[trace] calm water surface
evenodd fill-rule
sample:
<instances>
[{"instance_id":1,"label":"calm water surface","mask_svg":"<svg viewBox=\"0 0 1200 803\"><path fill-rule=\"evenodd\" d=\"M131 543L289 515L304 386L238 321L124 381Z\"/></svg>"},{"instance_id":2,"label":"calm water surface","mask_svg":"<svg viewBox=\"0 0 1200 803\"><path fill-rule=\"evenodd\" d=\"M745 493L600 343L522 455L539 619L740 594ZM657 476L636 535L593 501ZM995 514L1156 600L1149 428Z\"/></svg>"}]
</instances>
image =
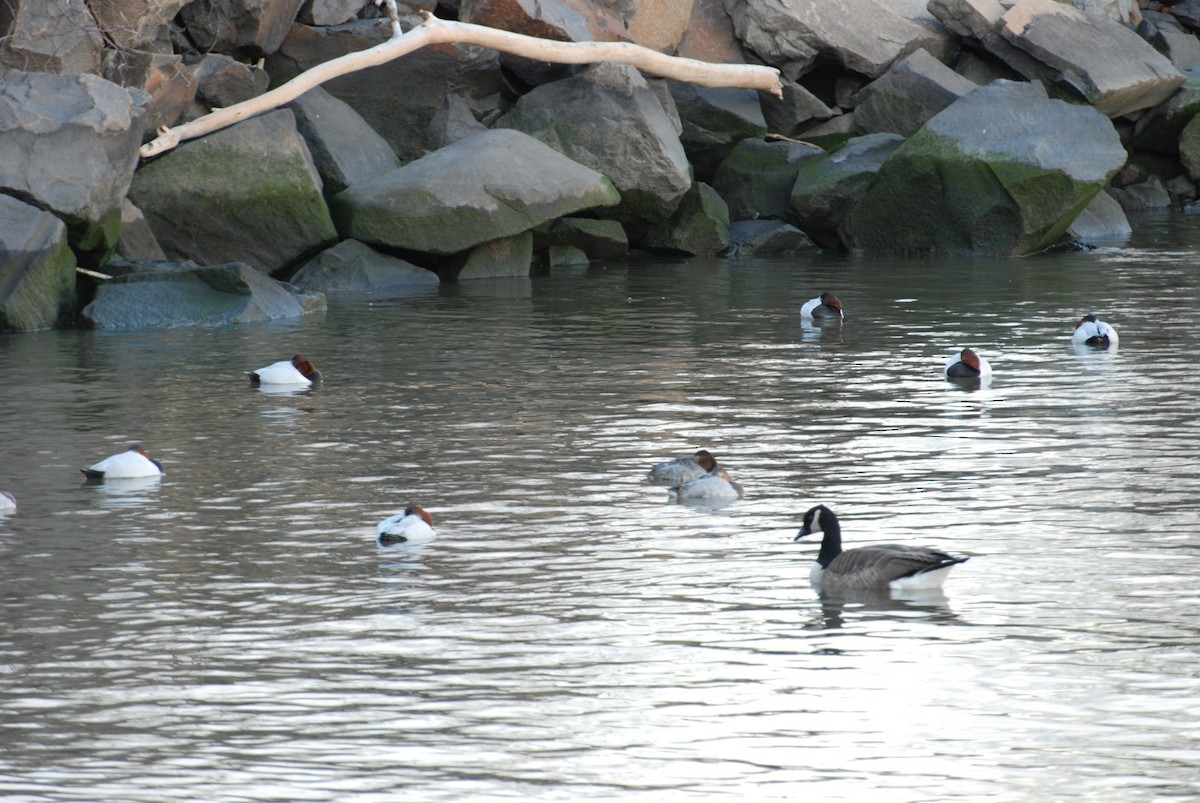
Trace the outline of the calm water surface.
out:
<instances>
[{"instance_id":1,"label":"calm water surface","mask_svg":"<svg viewBox=\"0 0 1200 803\"><path fill-rule=\"evenodd\" d=\"M1141 224L1138 240L1115 248L1010 261L703 260L600 266L528 281L480 281L414 297L333 298L327 314L285 324L157 332L52 332L0 338L0 483L21 505L0 527L0 797L13 800L618 800L785 799L904 801L1144 800L1200 797L1200 444L1195 423L1200 384L1200 228L1178 215ZM821 597L807 583L817 543L792 543L804 509L822 501L838 511L848 543L916 542L971 556L937 595ZM707 446L747 488L747 498L716 510L668 503L665 490L641 483L650 464ZM78 469L139 440L168 470L161 483L85 485ZM315 393L274 395L250 388L240 372L305 351L328 378ZM377 549L373 525L416 501L433 513L439 540L419 550ZM1093 309L1120 329L1120 352L1077 354L1068 341L1075 320ZM957 387L940 377L943 360L970 344L996 369L990 388ZM825 288L839 292L849 316L840 331L804 328L798 307Z\"/></svg>"}]
</instances>

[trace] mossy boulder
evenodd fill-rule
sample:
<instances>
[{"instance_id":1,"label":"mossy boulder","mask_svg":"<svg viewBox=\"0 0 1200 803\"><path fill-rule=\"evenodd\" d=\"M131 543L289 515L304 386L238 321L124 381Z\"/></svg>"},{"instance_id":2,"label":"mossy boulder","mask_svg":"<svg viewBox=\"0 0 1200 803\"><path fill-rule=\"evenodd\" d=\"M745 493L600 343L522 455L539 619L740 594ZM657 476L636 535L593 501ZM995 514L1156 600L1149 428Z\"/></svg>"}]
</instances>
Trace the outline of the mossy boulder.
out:
<instances>
[{"instance_id":1,"label":"mossy boulder","mask_svg":"<svg viewBox=\"0 0 1200 803\"><path fill-rule=\"evenodd\" d=\"M677 251L695 255L711 255L723 251L729 244L730 218L728 205L713 188L698 181L685 197L669 220L650 229L640 244L648 248Z\"/></svg>"},{"instance_id":2,"label":"mossy boulder","mask_svg":"<svg viewBox=\"0 0 1200 803\"><path fill-rule=\"evenodd\" d=\"M163 251L172 259L188 259L207 266L242 261L270 274L333 243L338 237L322 193L322 185L305 141L298 132L293 112L287 109L272 111L185 144L144 165L135 175L128 197L141 209Z\"/></svg>"},{"instance_id":3,"label":"mossy boulder","mask_svg":"<svg viewBox=\"0 0 1200 803\"><path fill-rule=\"evenodd\" d=\"M798 171L803 163L825 156L825 150L807 143L787 140L746 139L736 145L717 169L712 186L728 204L730 219L737 220L764 218L782 219L786 216L790 197Z\"/></svg>"},{"instance_id":4,"label":"mossy boulder","mask_svg":"<svg viewBox=\"0 0 1200 803\"><path fill-rule=\"evenodd\" d=\"M0 195L0 331L29 331L46 328L54 324L62 311L74 299L75 277L75 257L68 244L66 226L54 215L6 195Z\"/></svg>"},{"instance_id":5,"label":"mossy boulder","mask_svg":"<svg viewBox=\"0 0 1200 803\"><path fill-rule=\"evenodd\" d=\"M1110 120L1092 108L1050 99L1039 84L998 81L959 100L934 117L886 160L848 221L847 232L852 247L869 252L1012 255L1030 254L1055 244L1078 215L1124 163L1127 155Z\"/></svg>"},{"instance_id":6,"label":"mossy boulder","mask_svg":"<svg viewBox=\"0 0 1200 803\"><path fill-rule=\"evenodd\" d=\"M904 136L888 133L877 133L851 139L838 149L817 159L807 160L799 165L789 201L789 220L822 247L841 247L847 245L843 237L843 227L850 214L864 196L869 185L882 165L905 141Z\"/></svg>"}]
</instances>

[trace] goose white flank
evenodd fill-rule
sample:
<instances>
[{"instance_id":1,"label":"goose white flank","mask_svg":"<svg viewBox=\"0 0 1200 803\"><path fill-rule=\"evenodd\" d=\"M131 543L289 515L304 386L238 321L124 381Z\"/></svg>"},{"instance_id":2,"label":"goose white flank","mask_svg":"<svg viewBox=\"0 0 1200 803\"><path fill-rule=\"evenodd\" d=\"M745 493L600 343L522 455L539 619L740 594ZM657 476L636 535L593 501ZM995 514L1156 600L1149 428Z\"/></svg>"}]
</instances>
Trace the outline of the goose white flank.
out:
<instances>
[{"instance_id":1,"label":"goose white flank","mask_svg":"<svg viewBox=\"0 0 1200 803\"><path fill-rule=\"evenodd\" d=\"M378 525L376 538L378 546L417 545L428 543L434 539L435 535L432 518L429 513L419 506L409 506L403 513L389 517Z\"/></svg>"},{"instance_id":2,"label":"goose white flank","mask_svg":"<svg viewBox=\"0 0 1200 803\"><path fill-rule=\"evenodd\" d=\"M160 462L151 458L139 444L133 444L127 450L111 456L89 467L81 470L88 479L127 479L160 476L165 473Z\"/></svg>"},{"instance_id":3,"label":"goose white flank","mask_svg":"<svg viewBox=\"0 0 1200 803\"><path fill-rule=\"evenodd\" d=\"M322 381L322 375L308 358L298 353L290 360L277 362L255 371L247 372L252 384L283 385L294 385L311 386Z\"/></svg>"},{"instance_id":4,"label":"goose white flank","mask_svg":"<svg viewBox=\"0 0 1200 803\"><path fill-rule=\"evenodd\" d=\"M822 504L805 512L802 526L794 541L816 532L823 533L819 554L810 574L811 584L826 590L842 590L887 588L899 590L940 588L951 568L967 561L967 557L956 557L935 549L894 544L877 544L843 551L839 520L832 510Z\"/></svg>"}]
</instances>

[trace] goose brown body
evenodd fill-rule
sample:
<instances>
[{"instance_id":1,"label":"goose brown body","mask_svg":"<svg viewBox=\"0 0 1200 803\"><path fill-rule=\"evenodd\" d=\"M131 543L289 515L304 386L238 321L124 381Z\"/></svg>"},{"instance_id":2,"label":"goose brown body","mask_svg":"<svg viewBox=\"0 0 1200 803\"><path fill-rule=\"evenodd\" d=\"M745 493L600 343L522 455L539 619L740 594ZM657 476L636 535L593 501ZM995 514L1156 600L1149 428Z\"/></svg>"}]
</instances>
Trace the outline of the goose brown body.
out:
<instances>
[{"instance_id":1,"label":"goose brown body","mask_svg":"<svg viewBox=\"0 0 1200 803\"><path fill-rule=\"evenodd\" d=\"M939 588L953 565L965 562L969 558L953 556L935 549L894 544L879 544L847 550L842 549L840 524L835 514L822 504L806 512L802 527L795 540L815 532L823 533L820 552L811 574L812 583L828 589L907 588Z\"/></svg>"}]
</instances>

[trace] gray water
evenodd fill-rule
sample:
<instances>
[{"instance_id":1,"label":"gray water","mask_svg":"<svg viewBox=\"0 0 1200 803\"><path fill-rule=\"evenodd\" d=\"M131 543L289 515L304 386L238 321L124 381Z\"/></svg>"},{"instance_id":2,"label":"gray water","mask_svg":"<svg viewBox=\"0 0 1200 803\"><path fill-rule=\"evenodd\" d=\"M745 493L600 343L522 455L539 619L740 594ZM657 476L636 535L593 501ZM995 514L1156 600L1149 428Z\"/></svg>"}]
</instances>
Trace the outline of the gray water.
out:
<instances>
[{"instance_id":1,"label":"gray water","mask_svg":"<svg viewBox=\"0 0 1200 803\"><path fill-rule=\"evenodd\" d=\"M326 314L281 324L148 332L52 332L0 338L0 487L18 497L19 512L0 521L0 797L13 800L863 800L1146 800L1200 796L1200 497L1196 354L1200 346L1200 229L1180 215L1140 223L1138 240L1118 247L1005 261L869 261L827 256L600 265L531 280L473 282L418 296L333 298ZM939 595L822 597L807 582L817 543L792 543L804 510L822 501L840 514L848 547L886 540L929 545L967 556ZM708 447L747 488L746 498L717 509L668 503L666 491L641 482L652 463ZM167 468L159 483L85 485L79 469L138 441ZM304 351L327 376L315 392L271 394L249 387L241 372ZM377 549L374 524L416 502L434 516L439 538L421 549ZM988 388L953 385L940 376L944 359L967 344L990 358L996 375ZM1120 351L1075 353L1068 340L1076 319L1093 309L1121 331ZM826 288L840 293L849 317L840 331L805 328L799 305Z\"/></svg>"}]
</instances>

